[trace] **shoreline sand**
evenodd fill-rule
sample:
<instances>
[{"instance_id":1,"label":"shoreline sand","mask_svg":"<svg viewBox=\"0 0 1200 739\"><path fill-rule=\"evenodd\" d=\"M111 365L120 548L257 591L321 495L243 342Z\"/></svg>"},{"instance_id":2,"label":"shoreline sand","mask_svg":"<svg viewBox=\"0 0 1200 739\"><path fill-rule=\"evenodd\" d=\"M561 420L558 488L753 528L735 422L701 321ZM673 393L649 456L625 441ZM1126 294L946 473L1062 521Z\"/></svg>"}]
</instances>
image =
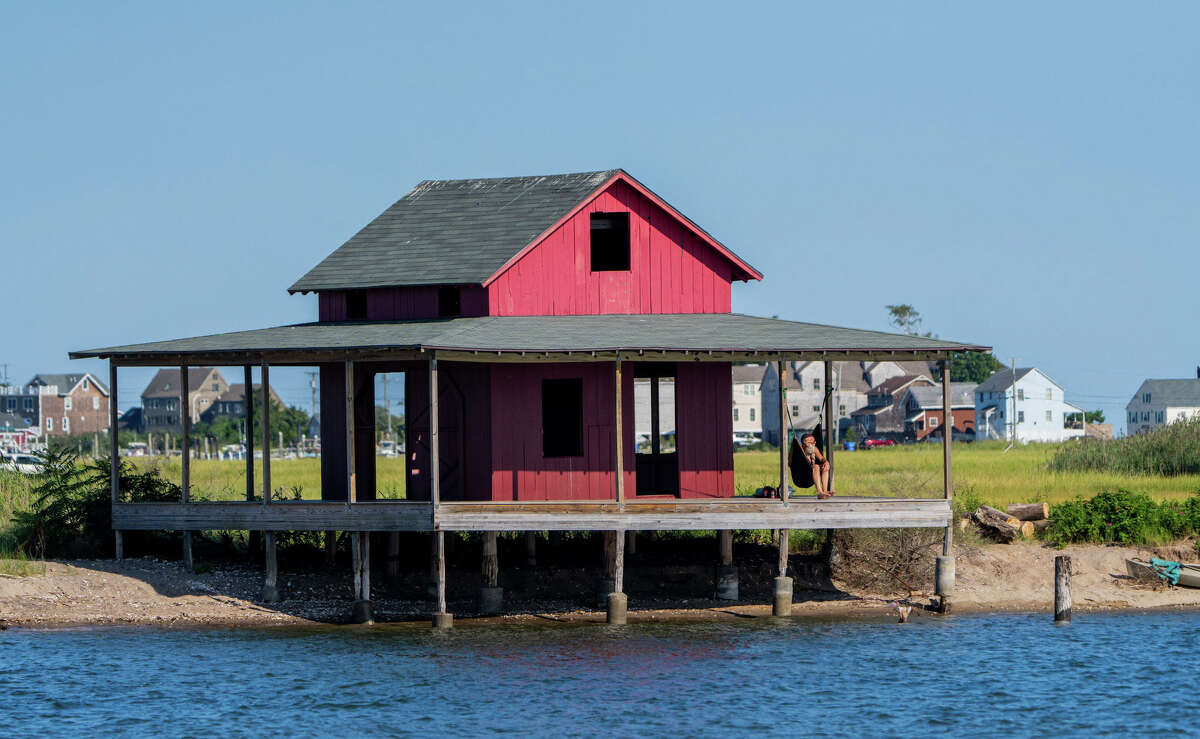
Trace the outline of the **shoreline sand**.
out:
<instances>
[{"instance_id":1,"label":"shoreline sand","mask_svg":"<svg viewBox=\"0 0 1200 739\"><path fill-rule=\"evenodd\" d=\"M99 560L48 563L45 575L0 576L0 625L10 628L37 629L124 625L178 628L212 627L327 626L344 624L351 605L348 573L304 572L280 574L285 600L269 606L260 602L261 572L250 565L214 565L210 571L198 574L185 573L178 563L147 559L121 561ZM1163 548L1078 546L1058 550L1033 542L956 548L957 584L952 613L1051 612L1053 599L1053 560L1058 553L1072 555L1074 611L1079 612L1200 608L1200 590L1141 584L1125 576L1124 560L1129 557L1154 555L1175 559L1195 559L1195 550L1184 546ZM548 587L544 594L513 590L506 603L509 613L498 616L477 616L469 599L459 598L451 602L458 626L549 623L575 624L605 621L604 611L580 607L584 597L566 597ZM769 598L744 590L742 601L734 603L684 596L658 597L632 594L630 598L630 623L770 618ZM893 594L858 592L835 580L836 592L797 590L792 617L896 620ZM431 605L410 587L403 593L384 587L373 603L379 625L427 625ZM913 609L912 619L939 618L936 614ZM930 602L927 594L913 594L913 603Z\"/></svg>"}]
</instances>

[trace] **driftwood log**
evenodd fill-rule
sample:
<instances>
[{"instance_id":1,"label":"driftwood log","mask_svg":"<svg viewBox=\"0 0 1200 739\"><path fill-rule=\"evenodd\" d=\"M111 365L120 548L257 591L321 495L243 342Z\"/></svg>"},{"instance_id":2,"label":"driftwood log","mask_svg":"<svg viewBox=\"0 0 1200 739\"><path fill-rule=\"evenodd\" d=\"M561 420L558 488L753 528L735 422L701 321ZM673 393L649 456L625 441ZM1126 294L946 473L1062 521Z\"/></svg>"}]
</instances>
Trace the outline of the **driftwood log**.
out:
<instances>
[{"instance_id":1,"label":"driftwood log","mask_svg":"<svg viewBox=\"0 0 1200 739\"><path fill-rule=\"evenodd\" d=\"M972 515L973 520L987 532L1000 541L1005 543L1009 543L1022 536L1021 522L1016 518L989 506L981 506Z\"/></svg>"},{"instance_id":2,"label":"driftwood log","mask_svg":"<svg viewBox=\"0 0 1200 739\"><path fill-rule=\"evenodd\" d=\"M1022 521L1035 521L1049 519L1049 505L1043 502L1041 503L1032 503L1012 504L1007 506L1007 514Z\"/></svg>"},{"instance_id":3,"label":"driftwood log","mask_svg":"<svg viewBox=\"0 0 1200 739\"><path fill-rule=\"evenodd\" d=\"M1045 531L1049 528L1050 524L1050 520L1039 520L1031 522L1033 525L1036 532L1040 533Z\"/></svg>"}]
</instances>

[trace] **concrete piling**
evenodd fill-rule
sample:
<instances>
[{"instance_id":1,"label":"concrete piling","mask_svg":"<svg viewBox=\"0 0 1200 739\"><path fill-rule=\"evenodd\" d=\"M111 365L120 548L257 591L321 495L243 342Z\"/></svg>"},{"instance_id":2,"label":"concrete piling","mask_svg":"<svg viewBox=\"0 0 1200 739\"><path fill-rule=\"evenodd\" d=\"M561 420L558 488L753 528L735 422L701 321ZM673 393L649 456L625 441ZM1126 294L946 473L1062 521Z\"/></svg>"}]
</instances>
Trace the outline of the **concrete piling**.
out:
<instances>
[{"instance_id":1,"label":"concrete piling","mask_svg":"<svg viewBox=\"0 0 1200 739\"><path fill-rule=\"evenodd\" d=\"M774 579L774 597L772 615L779 617L785 617L791 615L793 596L793 578L785 576L781 576Z\"/></svg>"}]
</instances>

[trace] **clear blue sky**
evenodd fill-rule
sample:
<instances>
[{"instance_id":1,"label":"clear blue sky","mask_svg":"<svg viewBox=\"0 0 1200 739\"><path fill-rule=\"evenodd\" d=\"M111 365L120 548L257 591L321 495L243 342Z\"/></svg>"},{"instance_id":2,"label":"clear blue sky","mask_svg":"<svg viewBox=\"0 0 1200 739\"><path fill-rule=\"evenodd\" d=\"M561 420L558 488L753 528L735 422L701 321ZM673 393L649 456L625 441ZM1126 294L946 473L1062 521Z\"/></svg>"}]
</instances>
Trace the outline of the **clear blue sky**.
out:
<instances>
[{"instance_id":1,"label":"clear blue sky","mask_svg":"<svg viewBox=\"0 0 1200 739\"><path fill-rule=\"evenodd\" d=\"M764 282L735 286L735 311L886 330L885 303L912 303L939 336L993 345L999 358L1040 367L1067 388L1068 399L1102 409L1121 427L1124 405L1144 377L1192 377L1200 360L1196 329L1199 220L1200 10L1188 3L877 4L831 9L832 4L572 3L5 3L0 28L0 231L5 309L0 354L14 383L38 371L105 370L104 363L67 361L68 350L314 320L316 298L286 295L288 285L421 179L535 174L624 167L766 273ZM288 402L308 406L304 375L282 372L276 383ZM135 404L146 377L123 372L120 407Z\"/></svg>"}]
</instances>

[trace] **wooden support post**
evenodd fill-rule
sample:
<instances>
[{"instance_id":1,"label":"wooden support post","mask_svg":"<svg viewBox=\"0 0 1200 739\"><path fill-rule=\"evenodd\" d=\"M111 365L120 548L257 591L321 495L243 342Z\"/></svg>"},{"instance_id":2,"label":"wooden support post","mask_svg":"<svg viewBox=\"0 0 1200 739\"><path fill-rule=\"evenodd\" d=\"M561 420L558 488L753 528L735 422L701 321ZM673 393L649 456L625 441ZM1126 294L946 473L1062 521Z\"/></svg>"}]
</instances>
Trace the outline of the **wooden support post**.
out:
<instances>
[{"instance_id":1,"label":"wooden support post","mask_svg":"<svg viewBox=\"0 0 1200 739\"><path fill-rule=\"evenodd\" d=\"M942 392L943 408L942 429L943 445L944 497L952 506L953 496L952 453L953 430L954 426L951 390L951 361L947 359L942 361ZM952 553L953 541L953 521L944 528L942 556L936 558L935 575L935 593L940 599L938 606L939 613L948 614L951 610L951 597L955 587L955 561Z\"/></svg>"},{"instance_id":2,"label":"wooden support post","mask_svg":"<svg viewBox=\"0 0 1200 739\"><path fill-rule=\"evenodd\" d=\"M263 481L263 503L269 503L272 493L270 451L271 447L270 420L269 373L268 364L264 362L261 366L262 400L263 407L261 424L263 457L262 471ZM251 394L248 389L247 394Z\"/></svg>"},{"instance_id":3,"label":"wooden support post","mask_svg":"<svg viewBox=\"0 0 1200 739\"><path fill-rule=\"evenodd\" d=\"M430 455L429 474L431 497L431 501L434 507L435 526L438 513L437 508L440 503L440 461L439 438L439 410L438 361L435 353L430 357L429 368L429 389Z\"/></svg>"},{"instance_id":4,"label":"wooden support post","mask_svg":"<svg viewBox=\"0 0 1200 739\"><path fill-rule=\"evenodd\" d=\"M110 485L111 501L114 508L120 501L120 476L119 467L118 418L117 395L118 371L117 366L114 361L110 359L109 375L110 469ZM115 530L114 556L117 561L121 561L124 555L123 546L123 535L121 531Z\"/></svg>"},{"instance_id":5,"label":"wooden support post","mask_svg":"<svg viewBox=\"0 0 1200 739\"><path fill-rule=\"evenodd\" d=\"M357 501L355 450L355 403L354 364L352 360L346 359L344 364L345 380L346 428L346 461L347 501L350 505Z\"/></svg>"},{"instance_id":6,"label":"wooden support post","mask_svg":"<svg viewBox=\"0 0 1200 739\"><path fill-rule=\"evenodd\" d=\"M786 385L785 381L787 368L787 362L781 358L777 364L779 383L779 393L778 414L780 427L779 446L779 493L782 504L787 505L789 496L788 461L789 428L787 423L786 392Z\"/></svg>"},{"instance_id":7,"label":"wooden support post","mask_svg":"<svg viewBox=\"0 0 1200 739\"><path fill-rule=\"evenodd\" d=\"M619 356L614 363L614 420L615 470L616 474L615 493L618 504L623 508L625 502L624 459L623 440L624 436L623 421L622 362Z\"/></svg>"},{"instance_id":8,"label":"wooden support post","mask_svg":"<svg viewBox=\"0 0 1200 739\"><path fill-rule=\"evenodd\" d=\"M351 620L355 623L364 624L373 624L373 612L370 596L370 532L351 532L352 550L354 573L354 584L355 598L352 608Z\"/></svg>"},{"instance_id":9,"label":"wooden support post","mask_svg":"<svg viewBox=\"0 0 1200 739\"><path fill-rule=\"evenodd\" d=\"M190 453L191 409L189 399L190 394L189 381L189 369L187 365L182 365L181 369L179 405L182 430L181 451L181 502L186 505L190 502ZM183 531L183 568L191 573L194 569L192 532L188 531Z\"/></svg>"},{"instance_id":10,"label":"wooden support post","mask_svg":"<svg viewBox=\"0 0 1200 739\"><path fill-rule=\"evenodd\" d=\"M447 610L445 583L445 552L444 531L439 530L434 533L434 538L436 577L435 581L437 602L437 610L433 615L433 628L450 628L453 623L453 617Z\"/></svg>"},{"instance_id":11,"label":"wooden support post","mask_svg":"<svg viewBox=\"0 0 1200 739\"><path fill-rule=\"evenodd\" d=\"M835 473L834 456L835 435L838 421L835 411L836 400L833 382L833 361L824 361L824 385L826 394L825 405L825 455L830 465L827 490L836 490L834 478Z\"/></svg>"},{"instance_id":12,"label":"wooden support post","mask_svg":"<svg viewBox=\"0 0 1200 739\"><path fill-rule=\"evenodd\" d=\"M789 536L789 531L785 529L778 530L779 574L775 579L775 587L772 614L776 616L790 616L791 612L793 596L793 579L787 576Z\"/></svg>"},{"instance_id":13,"label":"wooden support post","mask_svg":"<svg viewBox=\"0 0 1200 739\"><path fill-rule=\"evenodd\" d=\"M606 620L608 624L621 625L627 623L627 596L623 590L624 568L624 553L625 532L619 530L612 532L613 550L613 561L612 565L613 577L613 592L608 595Z\"/></svg>"},{"instance_id":14,"label":"wooden support post","mask_svg":"<svg viewBox=\"0 0 1200 739\"><path fill-rule=\"evenodd\" d=\"M332 566L335 564L336 554L336 532L332 531L324 531L324 547L327 565Z\"/></svg>"},{"instance_id":15,"label":"wooden support post","mask_svg":"<svg viewBox=\"0 0 1200 739\"><path fill-rule=\"evenodd\" d=\"M725 529L717 530L718 556L718 564L716 568L715 587L715 595L717 599L735 601L739 599L739 575L738 570L733 561L732 531Z\"/></svg>"},{"instance_id":16,"label":"wooden support post","mask_svg":"<svg viewBox=\"0 0 1200 739\"><path fill-rule=\"evenodd\" d=\"M536 532L528 530L525 534L526 567L536 567L537 563L536 553L537 549L537 539Z\"/></svg>"},{"instance_id":17,"label":"wooden support post","mask_svg":"<svg viewBox=\"0 0 1200 739\"><path fill-rule=\"evenodd\" d=\"M275 536L274 532L266 532L264 537L265 571L263 594L263 602L268 603L277 603L281 599L278 587L278 575L277 556Z\"/></svg>"},{"instance_id":18,"label":"wooden support post","mask_svg":"<svg viewBox=\"0 0 1200 739\"><path fill-rule=\"evenodd\" d=\"M482 548L481 565L482 583L479 596L479 609L482 614L496 614L501 612L503 604L503 589L500 585L500 575L498 557L497 532L487 531L482 534Z\"/></svg>"},{"instance_id":19,"label":"wooden support post","mask_svg":"<svg viewBox=\"0 0 1200 739\"><path fill-rule=\"evenodd\" d=\"M254 441L252 378L252 365L244 365L244 388L243 399L245 404L244 419L246 450L246 461L245 470L246 478L245 493L247 501L253 501L255 488L254 471Z\"/></svg>"},{"instance_id":20,"label":"wooden support post","mask_svg":"<svg viewBox=\"0 0 1200 739\"><path fill-rule=\"evenodd\" d=\"M1057 555L1055 559L1055 584L1054 607L1054 622L1069 622L1071 618L1072 603L1071 592L1071 557L1067 555Z\"/></svg>"},{"instance_id":21,"label":"wooden support post","mask_svg":"<svg viewBox=\"0 0 1200 739\"><path fill-rule=\"evenodd\" d=\"M723 567L733 566L732 530L720 530L717 532L718 546L719 565Z\"/></svg>"},{"instance_id":22,"label":"wooden support post","mask_svg":"<svg viewBox=\"0 0 1200 739\"><path fill-rule=\"evenodd\" d=\"M952 504L953 496L952 451L953 417L951 391L951 364L949 359L942 361L943 413L942 425L943 439L944 495L945 499ZM943 544L943 556L951 556L953 540L953 525L946 525Z\"/></svg>"},{"instance_id":23,"label":"wooden support post","mask_svg":"<svg viewBox=\"0 0 1200 739\"><path fill-rule=\"evenodd\" d=\"M352 559L353 589L353 597L355 601L359 600L362 591L361 572L361 540L358 532L350 532L351 553Z\"/></svg>"},{"instance_id":24,"label":"wooden support post","mask_svg":"<svg viewBox=\"0 0 1200 739\"><path fill-rule=\"evenodd\" d=\"M396 531L388 532L388 544L386 566L386 574L390 577L398 577L400 568L400 533Z\"/></svg>"},{"instance_id":25,"label":"wooden support post","mask_svg":"<svg viewBox=\"0 0 1200 739\"><path fill-rule=\"evenodd\" d=\"M626 554L631 556L636 554L637 536L637 531L629 530L625 532L626 541L625 546Z\"/></svg>"}]
</instances>

